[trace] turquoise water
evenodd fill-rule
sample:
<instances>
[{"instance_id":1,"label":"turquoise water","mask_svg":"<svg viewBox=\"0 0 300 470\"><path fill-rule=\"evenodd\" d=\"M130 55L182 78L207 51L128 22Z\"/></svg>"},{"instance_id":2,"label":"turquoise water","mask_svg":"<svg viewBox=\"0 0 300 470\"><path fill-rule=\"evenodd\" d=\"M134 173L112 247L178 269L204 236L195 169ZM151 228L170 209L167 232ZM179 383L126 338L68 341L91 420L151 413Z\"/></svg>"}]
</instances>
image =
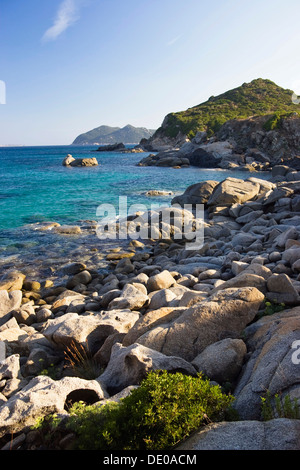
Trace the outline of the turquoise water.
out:
<instances>
[{"instance_id":1,"label":"turquoise water","mask_svg":"<svg viewBox=\"0 0 300 470\"><path fill-rule=\"evenodd\" d=\"M153 203L169 205L174 195L183 193L189 185L206 180L224 180L228 175L244 179L252 176L247 172L240 172L192 168L180 169L156 167L140 167L136 164L149 153L127 154L107 152L95 152L96 146L54 146L50 147L36 147L0 148L0 262L8 262L7 267L13 267L22 262L28 265L38 258L44 260L64 252L66 257L82 248L83 240L79 237L64 237L50 233L40 233L32 228L37 223L50 221L62 224L73 225L86 220L96 220L96 208L103 203L113 204L118 214L119 196L128 197L128 208L133 204L143 204L149 209ZM76 158L89 157L96 157L100 166L84 168L71 168L62 166L63 159L70 153ZM152 198L146 197L143 193L152 189L168 190L174 192L173 196ZM266 178L266 174L254 175ZM91 243L95 244L94 238Z\"/></svg>"},{"instance_id":2,"label":"turquoise water","mask_svg":"<svg viewBox=\"0 0 300 470\"><path fill-rule=\"evenodd\" d=\"M209 179L221 180L230 175L242 178L249 178L249 173L208 170L193 168L178 170L172 168L150 167L140 167L135 165L147 154L127 154L107 152L94 152L96 147L85 147L64 146L60 147L38 147L0 148L0 229L8 229L17 228L29 223L48 221L54 221L66 224L72 224L84 219L95 219L98 205L105 203L111 203L118 206L118 196L127 196L129 205L139 203L145 204L148 208L154 200L142 195L146 191L152 189L163 189L170 190L177 194L183 192L190 184ZM62 160L69 153L78 158L96 156L100 166L85 168L70 168L62 166ZM173 197L155 198L155 202L169 202Z\"/></svg>"}]
</instances>

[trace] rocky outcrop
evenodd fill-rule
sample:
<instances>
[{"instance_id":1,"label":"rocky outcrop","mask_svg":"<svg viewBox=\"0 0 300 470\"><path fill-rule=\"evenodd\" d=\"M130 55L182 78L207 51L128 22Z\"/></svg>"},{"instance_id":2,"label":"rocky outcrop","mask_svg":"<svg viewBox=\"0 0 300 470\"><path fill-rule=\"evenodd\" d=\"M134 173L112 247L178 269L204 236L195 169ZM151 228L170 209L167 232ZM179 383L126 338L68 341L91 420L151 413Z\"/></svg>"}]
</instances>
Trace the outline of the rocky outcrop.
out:
<instances>
[{"instance_id":1,"label":"rocky outcrop","mask_svg":"<svg viewBox=\"0 0 300 470\"><path fill-rule=\"evenodd\" d=\"M273 115L263 116L256 116L246 119L228 120L213 137L207 139L205 132L198 132L195 137L190 140L186 139L181 141L180 145L176 144L163 149L157 148L158 153L150 155L141 160L140 166L175 166L186 167L190 165L202 168L215 168L257 171L270 170L276 166L285 166L285 175L300 170L299 156L300 142L300 117L296 113L280 117L280 124L273 129L268 129L268 123Z\"/></svg>"},{"instance_id":2,"label":"rocky outcrop","mask_svg":"<svg viewBox=\"0 0 300 470\"><path fill-rule=\"evenodd\" d=\"M247 152L250 158L259 158L263 161L268 161L272 162L272 166L283 161L287 161L292 157L299 156L300 140L300 119L298 113L283 116L277 126L273 129L269 129L267 125L273 115L263 116L256 116L246 119L239 119L227 121L221 128L216 135L217 140L232 142L244 152ZM251 154L252 149L256 149L257 155Z\"/></svg>"},{"instance_id":3,"label":"rocky outcrop","mask_svg":"<svg viewBox=\"0 0 300 470\"><path fill-rule=\"evenodd\" d=\"M169 148L161 150L155 154L151 154L145 157L139 162L138 166L156 166L185 168L190 166L194 166L202 168L210 168L233 169L254 171L269 170L271 167L269 158L261 156L261 152L254 148L251 153L243 152L233 140L219 140L215 137L205 140L206 133L198 133L190 142L187 138L179 148Z\"/></svg>"},{"instance_id":4,"label":"rocky outcrop","mask_svg":"<svg viewBox=\"0 0 300 470\"><path fill-rule=\"evenodd\" d=\"M64 160L63 162L63 166L80 167L84 167L97 166L98 164L98 162L96 158L95 157L89 158L78 158L76 159L69 154Z\"/></svg>"},{"instance_id":5,"label":"rocky outcrop","mask_svg":"<svg viewBox=\"0 0 300 470\"><path fill-rule=\"evenodd\" d=\"M98 148L97 151L99 152L103 152L112 151L110 152L123 150L126 148L124 144L122 143L113 143L115 144L104 145Z\"/></svg>"}]
</instances>

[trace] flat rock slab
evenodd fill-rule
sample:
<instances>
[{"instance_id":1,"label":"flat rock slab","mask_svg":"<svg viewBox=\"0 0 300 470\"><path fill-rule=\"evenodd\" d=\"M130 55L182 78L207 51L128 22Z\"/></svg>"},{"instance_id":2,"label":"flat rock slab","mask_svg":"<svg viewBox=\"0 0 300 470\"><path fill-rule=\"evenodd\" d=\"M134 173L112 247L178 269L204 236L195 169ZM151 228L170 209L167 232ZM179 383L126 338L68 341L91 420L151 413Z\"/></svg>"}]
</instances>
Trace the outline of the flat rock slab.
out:
<instances>
[{"instance_id":1,"label":"flat rock slab","mask_svg":"<svg viewBox=\"0 0 300 470\"><path fill-rule=\"evenodd\" d=\"M179 445L175 450L190 450L194 451L199 450L300 450L300 420L286 419L285 418L271 420L266 422L254 421L225 422L215 423L205 427L186 440L183 444Z\"/></svg>"}]
</instances>

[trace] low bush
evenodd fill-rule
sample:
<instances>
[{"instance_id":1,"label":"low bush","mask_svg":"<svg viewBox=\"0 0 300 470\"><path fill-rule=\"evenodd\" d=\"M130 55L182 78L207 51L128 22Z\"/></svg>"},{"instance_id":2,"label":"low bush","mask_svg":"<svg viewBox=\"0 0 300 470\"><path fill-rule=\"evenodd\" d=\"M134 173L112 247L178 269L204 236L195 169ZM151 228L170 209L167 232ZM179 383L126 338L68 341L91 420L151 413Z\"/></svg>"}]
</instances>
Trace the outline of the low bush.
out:
<instances>
[{"instance_id":1,"label":"low bush","mask_svg":"<svg viewBox=\"0 0 300 470\"><path fill-rule=\"evenodd\" d=\"M234 400L232 396L224 394L219 385L213 385L199 373L197 377L188 376L180 373L169 373L165 371L156 371L148 374L139 387L133 390L131 394L117 403L111 402L102 406L87 406L81 403L75 404L69 412L71 416L68 423L68 428L77 434L76 449L85 450L155 450L172 448L202 425L225 418L225 414Z\"/></svg>"}]
</instances>

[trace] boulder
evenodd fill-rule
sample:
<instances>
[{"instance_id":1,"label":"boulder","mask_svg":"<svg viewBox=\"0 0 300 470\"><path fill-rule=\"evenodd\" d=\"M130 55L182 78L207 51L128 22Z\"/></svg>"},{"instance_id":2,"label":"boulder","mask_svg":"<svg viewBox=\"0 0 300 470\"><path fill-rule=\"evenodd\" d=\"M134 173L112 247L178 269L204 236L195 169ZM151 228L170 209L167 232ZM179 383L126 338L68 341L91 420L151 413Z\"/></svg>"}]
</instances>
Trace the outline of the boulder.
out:
<instances>
[{"instance_id":1,"label":"boulder","mask_svg":"<svg viewBox=\"0 0 300 470\"><path fill-rule=\"evenodd\" d=\"M57 226L53 228L53 232L64 235L76 235L81 233L81 229L79 226L75 226L64 225L60 226Z\"/></svg>"},{"instance_id":2,"label":"boulder","mask_svg":"<svg viewBox=\"0 0 300 470\"><path fill-rule=\"evenodd\" d=\"M6 290L0 290L0 326L7 322L12 316L12 311L19 308L21 306L22 298L22 293L20 290L16 290L9 292Z\"/></svg>"},{"instance_id":3,"label":"boulder","mask_svg":"<svg viewBox=\"0 0 300 470\"><path fill-rule=\"evenodd\" d=\"M287 305L300 303L300 298L298 292L294 286L291 280L287 274L283 273L279 274L275 273L267 279L267 287L269 291L266 295L269 300L287 304Z\"/></svg>"},{"instance_id":4,"label":"boulder","mask_svg":"<svg viewBox=\"0 0 300 470\"><path fill-rule=\"evenodd\" d=\"M167 355L173 355L181 357L186 360L191 361L209 345L227 337L235 337L241 334L243 330L254 318L265 296L259 290L254 287L245 287L243 288L235 288L220 290L205 300L187 309L176 319L168 323L160 325L145 333L137 339L138 343L161 352Z\"/></svg>"},{"instance_id":5,"label":"boulder","mask_svg":"<svg viewBox=\"0 0 300 470\"><path fill-rule=\"evenodd\" d=\"M109 303L108 308L111 309L123 309L138 310L142 308L146 304L148 304L149 300L145 286L142 284L126 284L121 292L121 296L114 299ZM138 288L139 285L142 288Z\"/></svg>"},{"instance_id":6,"label":"boulder","mask_svg":"<svg viewBox=\"0 0 300 470\"><path fill-rule=\"evenodd\" d=\"M217 157L212 153L202 148L197 148L188 156L190 164L190 165L202 168L219 168L220 158Z\"/></svg>"},{"instance_id":7,"label":"boulder","mask_svg":"<svg viewBox=\"0 0 300 470\"><path fill-rule=\"evenodd\" d=\"M212 290L212 293L225 289L229 288L248 287L255 287L263 293L267 292L266 291L266 280L262 276L245 271L242 271L241 273L217 286Z\"/></svg>"},{"instance_id":8,"label":"boulder","mask_svg":"<svg viewBox=\"0 0 300 470\"><path fill-rule=\"evenodd\" d=\"M210 206L230 206L233 204L238 203L240 204L253 199L258 195L260 190L260 186L258 183L246 180L247 181L235 178L229 177L221 182L216 186L207 203L209 207Z\"/></svg>"},{"instance_id":9,"label":"boulder","mask_svg":"<svg viewBox=\"0 0 300 470\"><path fill-rule=\"evenodd\" d=\"M33 323L36 322L36 316L34 307L30 303L26 303L24 304L18 308L13 310L11 313L13 316L17 321L17 323L21 324L25 324L29 326Z\"/></svg>"},{"instance_id":10,"label":"boulder","mask_svg":"<svg viewBox=\"0 0 300 470\"><path fill-rule=\"evenodd\" d=\"M203 451L210 450L214 451L231 450L235 451L252 450L262 451L279 450L300 450L300 421L291 419L281 418L276 419L264 422L254 420L233 422L226 422L212 423L202 428L184 441L183 443L176 447L176 451Z\"/></svg>"},{"instance_id":11,"label":"boulder","mask_svg":"<svg viewBox=\"0 0 300 470\"><path fill-rule=\"evenodd\" d=\"M134 266L129 258L124 258L119 260L115 268L115 273L117 274L121 273L124 274L128 274L134 271Z\"/></svg>"},{"instance_id":12,"label":"boulder","mask_svg":"<svg viewBox=\"0 0 300 470\"><path fill-rule=\"evenodd\" d=\"M284 248L286 244L287 240L292 239L292 240L297 239L299 234L298 230L294 227L292 226L277 237L276 237L275 241L275 245L281 248Z\"/></svg>"},{"instance_id":13,"label":"boulder","mask_svg":"<svg viewBox=\"0 0 300 470\"><path fill-rule=\"evenodd\" d=\"M22 289L24 280L25 280L25 275L17 271L12 271L3 275L0 279L0 290L6 290L9 292Z\"/></svg>"},{"instance_id":14,"label":"boulder","mask_svg":"<svg viewBox=\"0 0 300 470\"><path fill-rule=\"evenodd\" d=\"M278 393L283 399L287 394L292 399L300 400L299 366L298 353L294 346L299 343L300 325L300 307L294 307L262 318L246 327L243 337L250 355L234 391L235 399L234 406L237 410L242 420L261 419L261 398L266 396L267 391L273 397Z\"/></svg>"},{"instance_id":15,"label":"boulder","mask_svg":"<svg viewBox=\"0 0 300 470\"><path fill-rule=\"evenodd\" d=\"M172 199L171 204L180 204L183 208L184 204L205 204L208 200L212 193L214 189L219 183L215 181L210 180L196 183L188 187L182 195L176 196Z\"/></svg>"},{"instance_id":16,"label":"boulder","mask_svg":"<svg viewBox=\"0 0 300 470\"><path fill-rule=\"evenodd\" d=\"M166 324L172 321L180 316L186 309L182 307L165 307L155 310L149 311L139 318L133 326L128 332L125 336L122 342L123 346L128 346L132 344L138 340L143 334L161 324Z\"/></svg>"},{"instance_id":17,"label":"boulder","mask_svg":"<svg viewBox=\"0 0 300 470\"><path fill-rule=\"evenodd\" d=\"M62 165L65 166L69 166L74 160L75 162L75 158L70 154L68 154L63 161Z\"/></svg>"},{"instance_id":18,"label":"boulder","mask_svg":"<svg viewBox=\"0 0 300 470\"><path fill-rule=\"evenodd\" d=\"M283 260L289 263L290 266L292 266L296 261L300 259L300 246L294 245L287 249L282 253L282 260Z\"/></svg>"},{"instance_id":19,"label":"boulder","mask_svg":"<svg viewBox=\"0 0 300 470\"><path fill-rule=\"evenodd\" d=\"M20 356L17 354L15 354L10 356L4 360L0 362L0 381L3 381L3 379L8 380L6 379L20 378Z\"/></svg>"},{"instance_id":20,"label":"boulder","mask_svg":"<svg viewBox=\"0 0 300 470\"><path fill-rule=\"evenodd\" d=\"M167 307L169 303L170 302L176 298L176 294L169 289L160 289L162 290L152 292L149 297L150 298L150 302L148 306L148 310L155 310L163 307Z\"/></svg>"},{"instance_id":21,"label":"boulder","mask_svg":"<svg viewBox=\"0 0 300 470\"><path fill-rule=\"evenodd\" d=\"M66 285L67 289L71 289L78 285L79 284L83 284L85 285L92 281L92 277L89 271L87 270L83 270L78 273L74 275L68 280Z\"/></svg>"},{"instance_id":22,"label":"boulder","mask_svg":"<svg viewBox=\"0 0 300 470\"><path fill-rule=\"evenodd\" d=\"M108 312L82 316L75 313L68 313L55 319L48 320L42 330L42 334L53 344L60 348L64 349L75 343L80 344L93 354L101 347L107 337L115 333L127 333L139 318L139 313L128 310L112 310Z\"/></svg>"},{"instance_id":23,"label":"boulder","mask_svg":"<svg viewBox=\"0 0 300 470\"><path fill-rule=\"evenodd\" d=\"M80 301L83 306L84 306L85 300L85 296L81 294L71 290L65 290L60 294L58 295L52 305L51 309L54 314L58 312L59 311L66 311L70 304L75 301Z\"/></svg>"},{"instance_id":24,"label":"boulder","mask_svg":"<svg viewBox=\"0 0 300 470\"><path fill-rule=\"evenodd\" d=\"M75 377L66 377L60 380L56 381L46 376L38 376L30 381L23 389L12 396L0 408L0 437L9 434L17 433L27 426L30 426L36 423L36 419L52 413L66 413L68 402L77 401L95 402L107 397L107 393L103 387L95 380L86 380Z\"/></svg>"},{"instance_id":25,"label":"boulder","mask_svg":"<svg viewBox=\"0 0 300 470\"><path fill-rule=\"evenodd\" d=\"M170 287L176 283L175 279L173 277L168 270L163 270L162 272L150 277L147 283L147 286L148 292L156 291L160 289L166 289Z\"/></svg>"},{"instance_id":26,"label":"boulder","mask_svg":"<svg viewBox=\"0 0 300 470\"><path fill-rule=\"evenodd\" d=\"M242 368L243 363L247 350L246 346L243 340L239 339L226 338L226 339L216 342L209 346L197 356L193 359L192 363L198 371L203 372L208 378L221 384L225 382L232 382L236 379Z\"/></svg>"},{"instance_id":27,"label":"boulder","mask_svg":"<svg viewBox=\"0 0 300 470\"><path fill-rule=\"evenodd\" d=\"M144 194L147 196L169 196L173 195L173 193L172 191L160 190L149 190Z\"/></svg>"},{"instance_id":28,"label":"boulder","mask_svg":"<svg viewBox=\"0 0 300 470\"><path fill-rule=\"evenodd\" d=\"M85 270L86 270L86 266L84 263L78 262L74 262L64 265L61 269L62 273L68 275L75 275Z\"/></svg>"},{"instance_id":29,"label":"boulder","mask_svg":"<svg viewBox=\"0 0 300 470\"><path fill-rule=\"evenodd\" d=\"M190 363L179 357L167 356L149 348L143 346L139 344L135 343L127 347L122 346L119 342L112 347L111 357L106 369L101 376L97 379L101 385L111 393L117 393L123 389L131 385L136 385L140 384L141 380L146 377L147 373L153 370L165 370L173 372L181 372L192 375L196 375L197 371Z\"/></svg>"}]
</instances>

